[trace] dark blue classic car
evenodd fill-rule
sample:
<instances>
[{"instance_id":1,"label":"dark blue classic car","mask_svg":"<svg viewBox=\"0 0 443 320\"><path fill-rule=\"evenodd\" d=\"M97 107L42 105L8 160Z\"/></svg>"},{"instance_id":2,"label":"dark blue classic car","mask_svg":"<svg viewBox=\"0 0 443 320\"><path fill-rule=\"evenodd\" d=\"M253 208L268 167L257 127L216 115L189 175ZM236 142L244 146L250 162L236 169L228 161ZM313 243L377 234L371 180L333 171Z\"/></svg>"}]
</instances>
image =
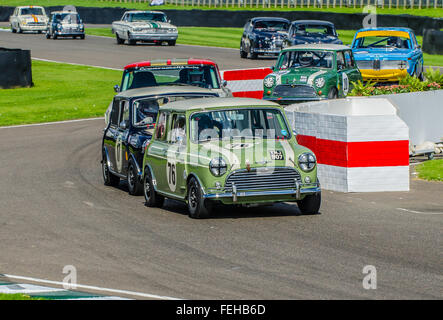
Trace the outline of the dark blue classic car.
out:
<instances>
[{"instance_id":1,"label":"dark blue classic car","mask_svg":"<svg viewBox=\"0 0 443 320\"><path fill-rule=\"evenodd\" d=\"M250 19L246 22L240 45L240 54L241 58L249 58L256 59L260 55L271 55L278 56L282 48L284 41L287 36L287 32L290 24L289 20L283 18L267 17L257 17Z\"/></svg>"},{"instance_id":2,"label":"dark blue classic car","mask_svg":"<svg viewBox=\"0 0 443 320\"><path fill-rule=\"evenodd\" d=\"M51 13L51 17L48 23L48 26L46 36L47 40L51 38L56 39L59 37L69 37L76 38L85 39L85 34L84 25L78 13L71 11L56 11Z\"/></svg>"},{"instance_id":3,"label":"dark blue classic car","mask_svg":"<svg viewBox=\"0 0 443 320\"><path fill-rule=\"evenodd\" d=\"M335 28L334 24L332 22L317 20L296 20L291 23L288 33L288 36L285 42L285 46L291 46L301 44L315 43L338 44L343 44L343 42L338 39L338 35Z\"/></svg>"}]
</instances>

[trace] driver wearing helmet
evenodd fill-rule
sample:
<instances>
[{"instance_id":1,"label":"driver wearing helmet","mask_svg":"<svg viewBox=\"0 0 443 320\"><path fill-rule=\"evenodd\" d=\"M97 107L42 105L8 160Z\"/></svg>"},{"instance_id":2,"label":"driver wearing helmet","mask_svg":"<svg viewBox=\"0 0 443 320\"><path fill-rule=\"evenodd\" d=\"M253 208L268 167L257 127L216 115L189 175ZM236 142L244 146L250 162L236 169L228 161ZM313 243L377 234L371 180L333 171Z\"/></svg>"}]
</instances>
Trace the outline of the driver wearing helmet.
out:
<instances>
[{"instance_id":1,"label":"driver wearing helmet","mask_svg":"<svg viewBox=\"0 0 443 320\"><path fill-rule=\"evenodd\" d=\"M299 59L299 62L300 66L304 67L308 67L312 65L313 61L313 57L312 53L305 52L300 55L298 61Z\"/></svg>"},{"instance_id":2,"label":"driver wearing helmet","mask_svg":"<svg viewBox=\"0 0 443 320\"><path fill-rule=\"evenodd\" d=\"M192 85L204 86L204 82L203 71L197 70L193 70L189 72L189 83Z\"/></svg>"}]
</instances>

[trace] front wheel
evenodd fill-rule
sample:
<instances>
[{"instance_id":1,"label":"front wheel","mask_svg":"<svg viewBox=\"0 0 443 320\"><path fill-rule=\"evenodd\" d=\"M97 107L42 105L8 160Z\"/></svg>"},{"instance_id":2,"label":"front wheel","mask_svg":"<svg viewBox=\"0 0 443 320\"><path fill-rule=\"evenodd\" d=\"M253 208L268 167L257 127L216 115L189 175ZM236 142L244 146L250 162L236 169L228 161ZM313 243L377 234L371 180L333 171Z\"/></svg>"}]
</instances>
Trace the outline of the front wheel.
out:
<instances>
[{"instance_id":1,"label":"front wheel","mask_svg":"<svg viewBox=\"0 0 443 320\"><path fill-rule=\"evenodd\" d=\"M319 191L319 193L308 195L303 199L298 201L297 202L298 207L302 214L317 214L319 211L321 203L321 194Z\"/></svg>"},{"instance_id":2,"label":"front wheel","mask_svg":"<svg viewBox=\"0 0 443 320\"><path fill-rule=\"evenodd\" d=\"M241 43L240 50L240 57L244 59L247 58L248 54L247 52L243 50L243 46Z\"/></svg>"},{"instance_id":3,"label":"front wheel","mask_svg":"<svg viewBox=\"0 0 443 320\"><path fill-rule=\"evenodd\" d=\"M336 88L331 88L328 94L328 99L337 99L338 97L338 92Z\"/></svg>"},{"instance_id":4,"label":"front wheel","mask_svg":"<svg viewBox=\"0 0 443 320\"><path fill-rule=\"evenodd\" d=\"M176 42L176 40L170 40L172 41L168 41L168 45L171 46L175 46Z\"/></svg>"},{"instance_id":5,"label":"front wheel","mask_svg":"<svg viewBox=\"0 0 443 320\"><path fill-rule=\"evenodd\" d=\"M46 39L50 39L51 37L50 33L48 33L50 32L46 33Z\"/></svg>"},{"instance_id":6,"label":"front wheel","mask_svg":"<svg viewBox=\"0 0 443 320\"><path fill-rule=\"evenodd\" d=\"M16 29L14 28L13 27L11 23L11 31L12 33L16 33Z\"/></svg>"},{"instance_id":7,"label":"front wheel","mask_svg":"<svg viewBox=\"0 0 443 320\"><path fill-rule=\"evenodd\" d=\"M189 215L192 218L197 219L206 218L210 216L211 211L212 207L209 201L205 201L202 191L201 187L198 181L194 177L190 179L188 185L187 200Z\"/></svg>"}]
</instances>

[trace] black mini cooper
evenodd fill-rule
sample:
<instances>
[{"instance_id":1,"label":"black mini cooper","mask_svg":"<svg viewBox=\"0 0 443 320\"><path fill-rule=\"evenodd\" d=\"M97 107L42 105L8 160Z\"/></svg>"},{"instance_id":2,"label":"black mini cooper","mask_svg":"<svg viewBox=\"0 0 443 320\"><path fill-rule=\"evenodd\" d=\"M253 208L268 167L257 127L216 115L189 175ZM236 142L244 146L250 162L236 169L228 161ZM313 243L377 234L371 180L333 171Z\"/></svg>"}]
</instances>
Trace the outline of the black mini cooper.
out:
<instances>
[{"instance_id":1,"label":"black mini cooper","mask_svg":"<svg viewBox=\"0 0 443 320\"><path fill-rule=\"evenodd\" d=\"M260 55L270 55L277 56L282 48L284 41L287 36L287 32L289 28L290 22L289 20L283 18L269 17L257 17L250 19L246 22L240 45L240 54L241 58L249 58L256 59Z\"/></svg>"},{"instance_id":2,"label":"black mini cooper","mask_svg":"<svg viewBox=\"0 0 443 320\"><path fill-rule=\"evenodd\" d=\"M127 181L129 194L138 195L142 193L143 187L141 183L143 155L147 144L150 140L154 129L159 109L165 104L170 102L187 99L209 97L218 97L218 94L208 89L192 86L180 85L160 87L152 87L127 90L115 96L112 105L109 122L104 131L102 146L102 171L105 185L118 186L121 179Z\"/></svg>"}]
</instances>

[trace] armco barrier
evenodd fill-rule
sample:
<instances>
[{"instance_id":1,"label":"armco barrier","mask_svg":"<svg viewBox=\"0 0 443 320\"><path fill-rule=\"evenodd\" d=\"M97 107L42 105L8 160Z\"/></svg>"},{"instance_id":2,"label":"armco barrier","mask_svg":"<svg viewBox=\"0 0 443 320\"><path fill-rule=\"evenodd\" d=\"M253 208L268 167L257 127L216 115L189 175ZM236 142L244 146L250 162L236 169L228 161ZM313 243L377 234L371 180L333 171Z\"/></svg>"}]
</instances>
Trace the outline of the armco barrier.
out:
<instances>
[{"instance_id":1,"label":"armco barrier","mask_svg":"<svg viewBox=\"0 0 443 320\"><path fill-rule=\"evenodd\" d=\"M223 79L227 81L227 86L232 92L235 97L243 97L256 98L261 99L263 96L263 80L265 76L273 71L269 68L258 68L254 69L249 69L229 70L221 71L221 75Z\"/></svg>"},{"instance_id":2,"label":"armco barrier","mask_svg":"<svg viewBox=\"0 0 443 320\"><path fill-rule=\"evenodd\" d=\"M318 174L322 188L335 191L352 192L409 191L409 129L396 113L396 108L386 99L349 98L291 105L285 108L288 118L297 134L297 139L300 144L309 148L316 154L318 163Z\"/></svg>"},{"instance_id":3,"label":"armco barrier","mask_svg":"<svg viewBox=\"0 0 443 320\"><path fill-rule=\"evenodd\" d=\"M436 30L432 30L426 29L428 30L424 30L423 41L423 51L430 54L439 54L439 55L443 54L443 31Z\"/></svg>"}]
</instances>

